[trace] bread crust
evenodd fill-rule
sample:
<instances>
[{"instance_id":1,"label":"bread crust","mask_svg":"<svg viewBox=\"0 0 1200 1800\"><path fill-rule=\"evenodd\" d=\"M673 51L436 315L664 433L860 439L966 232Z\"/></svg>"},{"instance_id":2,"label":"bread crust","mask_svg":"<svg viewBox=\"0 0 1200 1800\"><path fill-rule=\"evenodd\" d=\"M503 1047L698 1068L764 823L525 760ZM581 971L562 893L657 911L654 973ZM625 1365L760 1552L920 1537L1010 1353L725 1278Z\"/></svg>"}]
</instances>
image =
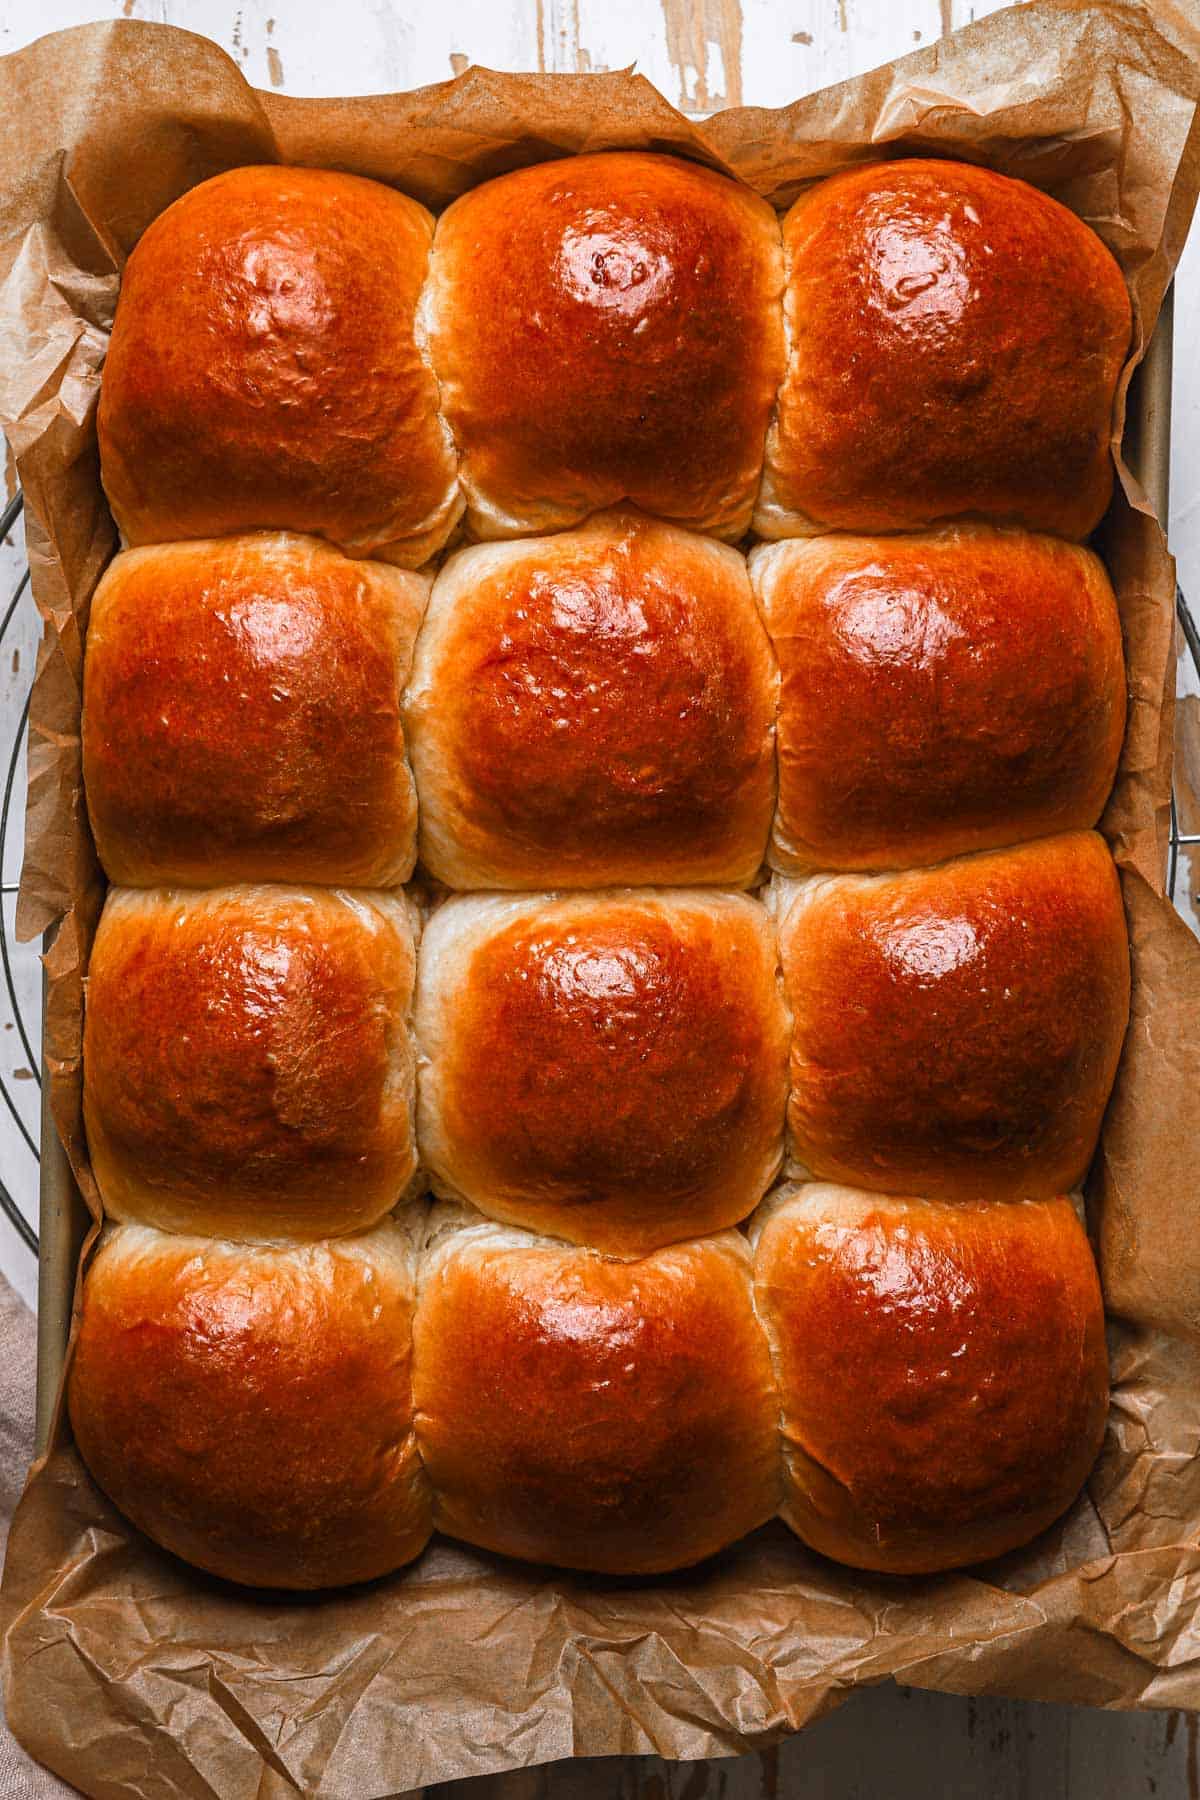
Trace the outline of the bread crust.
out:
<instances>
[{"instance_id":1,"label":"bread crust","mask_svg":"<svg viewBox=\"0 0 1200 1800\"><path fill-rule=\"evenodd\" d=\"M747 530L761 475L765 432L783 364L782 261L778 221L769 206L745 187L698 164L668 156L624 151L581 155L528 167L483 183L454 202L438 221L425 319L446 416L460 450L471 532L484 538L528 535L567 527L599 508L625 500L682 525L734 540Z\"/></svg>"},{"instance_id":2,"label":"bread crust","mask_svg":"<svg viewBox=\"0 0 1200 1800\"><path fill-rule=\"evenodd\" d=\"M967 163L911 158L852 168L810 187L784 218L788 361L769 438L754 530L771 539L828 530L903 531L971 513L1081 540L1097 525L1113 489L1110 438L1116 382L1131 336L1131 306L1120 268L1100 238L1064 205L1022 181Z\"/></svg>"},{"instance_id":3,"label":"bread crust","mask_svg":"<svg viewBox=\"0 0 1200 1800\"><path fill-rule=\"evenodd\" d=\"M413 1119L414 1061L409 1019L415 971L414 913L404 896L309 888L237 886L207 891L110 889L92 950L85 1003L84 1115L92 1167L109 1217L248 1241L333 1236L371 1226L399 1200L417 1165Z\"/></svg>"},{"instance_id":4,"label":"bread crust","mask_svg":"<svg viewBox=\"0 0 1200 1800\"><path fill-rule=\"evenodd\" d=\"M1124 735L1126 697L1121 628L1115 597L1102 564L1092 552L1049 537L977 524L897 536L833 535L760 547L750 556L751 575L780 666L779 797L770 853L772 865L785 873L907 867L1097 824L1111 788Z\"/></svg>"},{"instance_id":5,"label":"bread crust","mask_svg":"<svg viewBox=\"0 0 1200 1800\"><path fill-rule=\"evenodd\" d=\"M418 1438L433 1488L437 1528L482 1547L539 1562L609 1573L650 1573L688 1566L719 1550L770 1518L779 1500L776 1398L766 1344L752 1308L748 1246L732 1231L626 1262L435 1208L415 1325L414 1390Z\"/></svg>"},{"instance_id":6,"label":"bread crust","mask_svg":"<svg viewBox=\"0 0 1200 1800\"><path fill-rule=\"evenodd\" d=\"M435 582L406 701L406 728L421 796L421 858L429 873L456 889L525 889L678 883L748 885L762 868L774 797L775 663L741 557L734 549L627 511L597 515L580 529L551 537L464 549L449 560Z\"/></svg>"},{"instance_id":7,"label":"bread crust","mask_svg":"<svg viewBox=\"0 0 1200 1800\"><path fill-rule=\"evenodd\" d=\"M774 926L761 905L741 895L690 890L625 890L573 895L453 898L433 916L423 939L416 1006L422 1154L437 1192L466 1199L490 1216L625 1256L721 1228L747 1216L777 1172L782 1154L788 1023L779 987Z\"/></svg>"},{"instance_id":8,"label":"bread crust","mask_svg":"<svg viewBox=\"0 0 1200 1800\"><path fill-rule=\"evenodd\" d=\"M110 881L119 886L181 885L201 888L266 880L391 888L410 877L416 859L417 803L401 722L401 698L429 588L428 577L344 555L318 540L279 532L157 546L123 553L111 563L93 597L85 651L83 746L84 789L98 853Z\"/></svg>"},{"instance_id":9,"label":"bread crust","mask_svg":"<svg viewBox=\"0 0 1200 1800\"><path fill-rule=\"evenodd\" d=\"M131 1226L110 1229L88 1269L68 1388L70 1415L79 1451L101 1487L136 1525L163 1547L218 1576L250 1586L311 1589L367 1580L392 1571L420 1553L431 1534L430 1499L412 1428L411 1333L414 1298L413 1230L388 1221L363 1237L302 1246L249 1246Z\"/></svg>"},{"instance_id":10,"label":"bread crust","mask_svg":"<svg viewBox=\"0 0 1200 1800\"><path fill-rule=\"evenodd\" d=\"M1118 880L1107 846L1095 833L1076 833L960 859L923 871L821 878L778 892L782 965L793 1022L789 1132L796 1162L815 1175L872 1189L946 1199L1048 1197L1079 1185L1091 1160L1121 1051L1129 1010L1129 950Z\"/></svg>"},{"instance_id":11,"label":"bread crust","mask_svg":"<svg viewBox=\"0 0 1200 1800\"><path fill-rule=\"evenodd\" d=\"M942 1203L815 1185L778 1190L754 1224L756 1301L771 1343L780 1393L785 1472L784 1519L812 1548L855 1567L909 1575L952 1568L1004 1554L1035 1537L1072 1504L1100 1449L1107 1409L1108 1377L1102 1298L1089 1245L1070 1200Z\"/></svg>"},{"instance_id":12,"label":"bread crust","mask_svg":"<svg viewBox=\"0 0 1200 1800\"><path fill-rule=\"evenodd\" d=\"M327 538L347 551L418 567L443 546L462 510L454 448L439 411L437 382L417 333L417 309L427 269L434 222L424 206L380 183L333 171L271 165L233 168L189 190L152 222L126 262L101 388L98 423L103 484L122 535L132 546L260 529L284 529Z\"/></svg>"}]
</instances>

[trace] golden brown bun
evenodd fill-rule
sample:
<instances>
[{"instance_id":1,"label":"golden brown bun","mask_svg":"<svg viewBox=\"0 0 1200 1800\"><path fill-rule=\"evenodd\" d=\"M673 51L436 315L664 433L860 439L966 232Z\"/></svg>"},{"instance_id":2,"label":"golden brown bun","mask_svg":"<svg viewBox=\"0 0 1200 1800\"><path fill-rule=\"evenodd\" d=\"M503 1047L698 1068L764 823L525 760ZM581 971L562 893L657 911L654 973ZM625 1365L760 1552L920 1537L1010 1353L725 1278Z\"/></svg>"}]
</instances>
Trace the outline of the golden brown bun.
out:
<instances>
[{"instance_id":1,"label":"golden brown bun","mask_svg":"<svg viewBox=\"0 0 1200 1800\"><path fill-rule=\"evenodd\" d=\"M459 889L674 883L748 884L762 866L774 797L773 719L778 685L774 662L740 554L725 545L628 513L599 515L578 531L529 542L474 547L450 559L435 583L406 702L406 727L421 797L421 857L430 874Z\"/></svg>"},{"instance_id":2,"label":"golden brown bun","mask_svg":"<svg viewBox=\"0 0 1200 1800\"><path fill-rule=\"evenodd\" d=\"M254 1586L307 1589L367 1580L391 1571L418 1555L430 1536L430 1501L413 1434L411 1380L413 1271L408 1232L389 1221L364 1237L299 1247L259 1248L129 1226L108 1232L85 1278L81 1321L69 1382L70 1417L80 1451L98 1483L135 1524L163 1547L213 1574Z\"/></svg>"},{"instance_id":3,"label":"golden brown bun","mask_svg":"<svg viewBox=\"0 0 1200 1800\"><path fill-rule=\"evenodd\" d=\"M854 1567L907 1574L939 1571L996 1556L1026 1543L1068 1508L1088 1475L1104 1434L1108 1379L1101 1292L1086 1237L1069 1200L945 1204L818 1185L782 1190L763 1207L755 1258L756 1302L770 1342L780 1389L785 1469L784 1519L808 1545Z\"/></svg>"},{"instance_id":4,"label":"golden brown bun","mask_svg":"<svg viewBox=\"0 0 1200 1800\"><path fill-rule=\"evenodd\" d=\"M789 1123L795 1154L812 1173L872 1189L954 1199L1040 1197L1065 1192L1082 1180L1093 1152L1128 1021L1129 950L1117 876L1103 839L1080 832L908 873L824 878L780 895L782 965L793 1018Z\"/></svg>"},{"instance_id":5,"label":"golden brown bun","mask_svg":"<svg viewBox=\"0 0 1200 1800\"><path fill-rule=\"evenodd\" d=\"M412 912L402 895L246 886L195 892L165 889L109 891L93 947L87 980L84 1047L84 1113L92 1164L107 1213L114 1218L247 1240L332 1236L371 1225L396 1203L414 1171L413 1056L408 1020L415 970Z\"/></svg>"},{"instance_id":6,"label":"golden brown bun","mask_svg":"<svg viewBox=\"0 0 1200 1800\"><path fill-rule=\"evenodd\" d=\"M735 893L644 890L569 896L460 897L433 914L422 943L415 1024L420 1066L419 1126L422 1158L439 1193L465 1197L487 1215L622 1255L725 1227L749 1215L781 1163L787 1080L787 1019L780 994L774 926L760 904Z\"/></svg>"},{"instance_id":7,"label":"golden brown bun","mask_svg":"<svg viewBox=\"0 0 1200 1800\"><path fill-rule=\"evenodd\" d=\"M1118 265L1099 238L1063 205L1021 181L963 163L912 159L854 168L813 186L793 205L784 222L789 360L769 438L755 530L777 538L830 528L875 531L907 530L968 512L1080 539L1096 525L1108 504L1112 479L1109 437L1116 381L1130 336L1130 303Z\"/></svg>"},{"instance_id":8,"label":"golden brown bun","mask_svg":"<svg viewBox=\"0 0 1200 1800\"><path fill-rule=\"evenodd\" d=\"M484 1548L540 1562L609 1573L649 1573L694 1564L766 1521L779 1499L778 1404L765 1340L751 1305L749 1246L734 1232L658 1251L641 1261L623 1262L482 1221L453 1209L434 1208L432 1245L423 1262L414 1337L413 1393L419 1443L435 1496L435 1522L441 1530Z\"/></svg>"},{"instance_id":9,"label":"golden brown bun","mask_svg":"<svg viewBox=\"0 0 1200 1800\"><path fill-rule=\"evenodd\" d=\"M423 576L345 556L316 539L281 534L261 534L145 548L117 556L93 596L86 645L83 732L84 782L98 852L110 881L127 887L170 883L206 887L241 881L293 881L388 887L408 879L416 854L416 796L405 754L399 704L430 582Z\"/></svg>"},{"instance_id":10,"label":"golden brown bun","mask_svg":"<svg viewBox=\"0 0 1200 1800\"><path fill-rule=\"evenodd\" d=\"M685 160L638 152L614 152L543 163L488 181L457 200L438 221L425 314L445 412L460 451L471 528L478 537L505 537L559 529L623 498L681 524L736 539L748 526L761 472L765 431L783 366L782 263L778 220L763 200L727 178Z\"/></svg>"},{"instance_id":11,"label":"golden brown bun","mask_svg":"<svg viewBox=\"0 0 1200 1800\"><path fill-rule=\"evenodd\" d=\"M1120 623L1112 588L1097 556L1052 538L976 525L902 537L830 536L762 547L751 557L751 574L781 667L779 802L770 861L785 872L908 866L1096 824L1111 786L1125 728L1125 678Z\"/></svg>"},{"instance_id":12,"label":"golden brown bun","mask_svg":"<svg viewBox=\"0 0 1200 1800\"><path fill-rule=\"evenodd\" d=\"M325 537L349 551L416 567L442 547L461 509L453 447L438 411L437 385L415 336L415 313L429 258L433 221L424 207L378 183L330 171L272 166L236 168L192 188L150 224L126 264L102 385L98 424L104 487L126 542L134 545L276 527Z\"/></svg>"}]
</instances>

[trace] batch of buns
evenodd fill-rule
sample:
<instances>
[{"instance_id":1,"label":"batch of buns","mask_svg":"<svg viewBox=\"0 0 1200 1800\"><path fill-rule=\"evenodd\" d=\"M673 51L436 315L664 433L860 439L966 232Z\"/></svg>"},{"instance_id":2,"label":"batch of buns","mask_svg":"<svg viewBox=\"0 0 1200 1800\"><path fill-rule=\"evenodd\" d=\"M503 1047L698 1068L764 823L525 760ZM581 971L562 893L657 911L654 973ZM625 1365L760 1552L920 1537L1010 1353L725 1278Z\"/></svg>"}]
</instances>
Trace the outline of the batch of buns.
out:
<instances>
[{"instance_id":1,"label":"batch of buns","mask_svg":"<svg viewBox=\"0 0 1200 1800\"><path fill-rule=\"evenodd\" d=\"M1073 1501L1101 1445L1108 1397L1102 1298L1077 1198L1115 1075L1129 1006L1128 946L1115 868L1097 831L1124 738L1125 676L1114 591L1087 538L1111 494L1110 419L1131 320L1122 274L1102 242L1059 202L1015 179L953 161L879 161L814 184L783 215L722 173L662 154L610 152L536 164L475 187L438 218L387 185L324 170L240 167L194 187L150 225L126 265L97 422L104 485L124 543L95 592L86 639L83 751L87 808L109 886L85 990L84 1119L106 1226L87 1273L68 1393L77 1444L100 1486L156 1542L213 1573L256 1586L312 1588L378 1577L418 1556L435 1529L492 1551L581 1570L648 1574L698 1562L779 1514L810 1549L868 1569L921 1573L1000 1555L1043 1530Z\"/></svg>"}]
</instances>

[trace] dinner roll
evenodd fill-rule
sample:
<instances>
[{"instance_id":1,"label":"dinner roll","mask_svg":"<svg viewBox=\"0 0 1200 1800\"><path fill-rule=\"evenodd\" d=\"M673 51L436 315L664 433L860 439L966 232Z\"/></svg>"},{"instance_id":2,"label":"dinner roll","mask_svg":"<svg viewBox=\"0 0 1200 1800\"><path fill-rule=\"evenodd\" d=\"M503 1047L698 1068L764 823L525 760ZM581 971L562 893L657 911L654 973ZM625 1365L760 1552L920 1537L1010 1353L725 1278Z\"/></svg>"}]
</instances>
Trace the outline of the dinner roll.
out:
<instances>
[{"instance_id":1,"label":"dinner roll","mask_svg":"<svg viewBox=\"0 0 1200 1800\"><path fill-rule=\"evenodd\" d=\"M779 987L774 926L760 904L738 894L647 890L567 896L463 897L450 900L431 918L421 948L415 1020L420 1068L419 1126L422 1157L438 1193L468 1200L493 1217L626 1256L729 1225L749 1215L778 1169L783 1149L788 1025Z\"/></svg>"},{"instance_id":2,"label":"dinner roll","mask_svg":"<svg viewBox=\"0 0 1200 1800\"><path fill-rule=\"evenodd\" d=\"M1112 784L1125 726L1125 680L1120 623L1111 585L1097 556L1053 538L971 525L900 537L829 536L760 547L750 565L781 670L778 803L770 859L782 871L880 868L937 862L953 855L1096 824Z\"/></svg>"},{"instance_id":3,"label":"dinner roll","mask_svg":"<svg viewBox=\"0 0 1200 1800\"><path fill-rule=\"evenodd\" d=\"M1116 873L1104 841L1080 832L968 857L927 870L871 876L826 877L778 893L782 963L793 1020L789 1124L795 1156L815 1174L873 1189L951 1199L1042 1197L1064 1192L1082 1180L1092 1155L1121 1049L1129 1008L1129 948Z\"/></svg>"},{"instance_id":4,"label":"dinner roll","mask_svg":"<svg viewBox=\"0 0 1200 1800\"><path fill-rule=\"evenodd\" d=\"M1098 237L1061 203L1019 180L959 162L909 159L852 168L806 190L784 219L788 364L768 442L755 530L771 538L835 528L875 531L905 530L972 512L1077 539L1092 531L1108 505L1112 478L1109 438L1116 381L1130 337L1131 306L1118 265Z\"/></svg>"},{"instance_id":5,"label":"dinner roll","mask_svg":"<svg viewBox=\"0 0 1200 1800\"><path fill-rule=\"evenodd\" d=\"M307 1589L367 1580L391 1571L419 1554L430 1536L430 1501L412 1430L411 1352L414 1276L409 1233L390 1220L364 1237L302 1246L257 1247L127 1225L107 1232L84 1281L81 1316L68 1387L70 1417L79 1450L99 1485L133 1522L164 1548L217 1575L253 1586Z\"/></svg>"},{"instance_id":6,"label":"dinner roll","mask_svg":"<svg viewBox=\"0 0 1200 1800\"><path fill-rule=\"evenodd\" d=\"M172 882L196 887L269 880L393 886L410 876L416 855L416 798L401 729L400 700L428 590L426 577L351 558L311 537L262 534L144 548L117 556L93 598L86 644L83 723L83 778L98 853L111 882L135 887Z\"/></svg>"},{"instance_id":7,"label":"dinner roll","mask_svg":"<svg viewBox=\"0 0 1200 1800\"><path fill-rule=\"evenodd\" d=\"M748 189L693 162L641 152L608 152L543 163L489 181L460 197L438 221L424 315L444 408L460 452L471 528L478 537L505 537L558 529L622 498L681 524L735 539L746 531L760 479L766 426L783 367L782 258L778 220L768 205Z\"/></svg>"},{"instance_id":8,"label":"dinner roll","mask_svg":"<svg viewBox=\"0 0 1200 1800\"><path fill-rule=\"evenodd\" d=\"M415 968L413 912L402 895L299 888L239 886L203 891L111 889L96 933L87 980L84 1045L84 1110L91 1164L110 1217L245 1240L331 1236L369 1226L398 1201L416 1166L412 1110L414 1062L408 1022Z\"/></svg>"},{"instance_id":9,"label":"dinner roll","mask_svg":"<svg viewBox=\"0 0 1200 1800\"><path fill-rule=\"evenodd\" d=\"M953 1205L816 1185L778 1190L756 1220L755 1291L779 1381L785 1468L782 1516L809 1546L854 1567L911 1575L957 1567L1022 1546L1068 1508L1086 1479L1104 1436L1108 1383L1102 1299L1087 1238L1067 1198L1011 1203L971 1200Z\"/></svg>"},{"instance_id":10,"label":"dinner roll","mask_svg":"<svg viewBox=\"0 0 1200 1800\"><path fill-rule=\"evenodd\" d=\"M453 447L438 411L437 384L415 332L416 309L429 258L433 219L418 203L376 182L332 171L271 166L234 168L186 192L147 228L125 267L102 383L98 423L103 483L123 537L135 545L277 527L326 537L353 554L376 555L414 568L442 547L461 509Z\"/></svg>"},{"instance_id":11,"label":"dinner roll","mask_svg":"<svg viewBox=\"0 0 1200 1800\"><path fill-rule=\"evenodd\" d=\"M774 662L740 554L723 544L627 513L599 515L578 531L533 541L467 548L449 561L435 583L407 698L407 730L421 797L421 857L428 872L455 888L591 887L615 884L751 882L763 862L774 797L773 726L777 686Z\"/></svg>"},{"instance_id":12,"label":"dinner roll","mask_svg":"<svg viewBox=\"0 0 1200 1800\"><path fill-rule=\"evenodd\" d=\"M779 1500L778 1403L765 1339L752 1309L749 1246L733 1231L657 1251L639 1262L614 1259L435 1207L414 1329L413 1391L417 1435L434 1494L435 1524L444 1532L493 1551L570 1568L622 1574L670 1570L697 1562L767 1521Z\"/></svg>"}]
</instances>

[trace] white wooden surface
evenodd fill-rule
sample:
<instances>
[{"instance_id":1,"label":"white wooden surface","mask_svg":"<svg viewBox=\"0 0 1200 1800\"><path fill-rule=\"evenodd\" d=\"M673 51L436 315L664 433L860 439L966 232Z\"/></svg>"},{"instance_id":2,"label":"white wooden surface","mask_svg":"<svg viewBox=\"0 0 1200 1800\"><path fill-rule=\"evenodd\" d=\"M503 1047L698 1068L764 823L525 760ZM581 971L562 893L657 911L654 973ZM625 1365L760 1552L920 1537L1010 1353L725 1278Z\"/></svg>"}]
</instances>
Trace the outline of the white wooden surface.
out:
<instances>
[{"instance_id":1,"label":"white wooden surface","mask_svg":"<svg viewBox=\"0 0 1200 1800\"><path fill-rule=\"evenodd\" d=\"M878 64L998 8L997 0L693 0L405 0L127 0L0 0L0 54L67 25L122 16L168 21L211 37L239 61L251 83L304 95L388 92L442 79L474 62L509 70L601 70L636 65L675 103L694 115L737 103L774 105ZM1173 1715L1122 1716L998 1701L964 1701L888 1688L857 1696L841 1711L773 1754L694 1767L643 1762L559 1765L499 1783L507 1799L595 1800L598 1794L642 1794L649 1800L795 1796L813 1800L1120 1800L1200 1800L1200 1748L1196 1722ZM1200 328L1200 234L1184 257L1177 284L1171 535L1185 591L1200 600ZM26 950L11 969L20 1014L0 991L0 1073L30 1138L37 1140L38 1089L32 1076L39 983L35 956ZM0 672L0 780L2 785L33 666L37 628L27 594L5 639ZM35 1220L37 1167L11 1111L0 1107L0 1179ZM0 1218L0 1267L32 1303L34 1262L12 1229ZM0 604L6 604L23 564L20 530L0 550ZM0 852L0 885L15 882L20 860L20 805ZM12 897L0 898L10 918Z\"/></svg>"}]
</instances>

